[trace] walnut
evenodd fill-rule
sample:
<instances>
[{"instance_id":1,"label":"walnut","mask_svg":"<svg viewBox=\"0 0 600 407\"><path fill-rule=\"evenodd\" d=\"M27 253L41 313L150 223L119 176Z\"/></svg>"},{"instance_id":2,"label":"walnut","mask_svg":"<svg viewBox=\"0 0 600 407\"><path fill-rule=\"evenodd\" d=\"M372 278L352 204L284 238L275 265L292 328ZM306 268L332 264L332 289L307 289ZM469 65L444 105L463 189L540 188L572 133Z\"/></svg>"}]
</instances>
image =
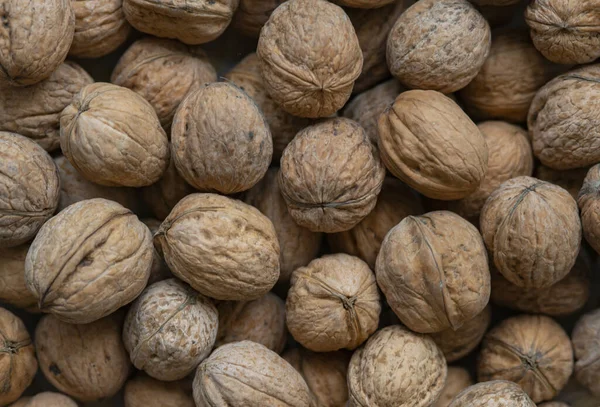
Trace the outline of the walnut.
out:
<instances>
[{"instance_id":1,"label":"walnut","mask_svg":"<svg viewBox=\"0 0 600 407\"><path fill-rule=\"evenodd\" d=\"M187 380L172 382L163 382L144 375L138 375L126 383L124 390L124 407L195 407L194 401L191 392L191 387L188 391Z\"/></svg>"},{"instance_id":2,"label":"walnut","mask_svg":"<svg viewBox=\"0 0 600 407\"><path fill-rule=\"evenodd\" d=\"M16 403L11 405L10 407L78 407L77 403L69 397L60 393L50 392L43 392L39 393L32 397L26 397L19 399Z\"/></svg>"},{"instance_id":3,"label":"walnut","mask_svg":"<svg viewBox=\"0 0 600 407\"><path fill-rule=\"evenodd\" d=\"M64 109L60 118L61 130L60 142L63 153L71 163L86 179L104 186L119 186L140 187L149 185L160 179L168 164L169 155L168 140L151 105L140 96L128 89L105 83L95 83L85 87L76 95L71 104Z\"/></svg>"},{"instance_id":4,"label":"walnut","mask_svg":"<svg viewBox=\"0 0 600 407\"><path fill-rule=\"evenodd\" d=\"M597 362L599 357L600 347L600 308L582 316L577 322L572 334L572 338L575 357L575 378L596 397L600 397L600 366Z\"/></svg>"},{"instance_id":5,"label":"walnut","mask_svg":"<svg viewBox=\"0 0 600 407\"><path fill-rule=\"evenodd\" d=\"M433 404L433 407L448 407L455 396L468 387L474 384L468 371L461 367L449 366L447 370L447 376L445 385L440 396L435 404Z\"/></svg>"},{"instance_id":6,"label":"walnut","mask_svg":"<svg viewBox=\"0 0 600 407\"><path fill-rule=\"evenodd\" d=\"M448 407L535 407L535 404L521 388L516 384L512 382L503 380L494 380L475 384L465 389L454 398Z\"/></svg>"},{"instance_id":7,"label":"walnut","mask_svg":"<svg viewBox=\"0 0 600 407\"><path fill-rule=\"evenodd\" d=\"M36 351L42 372L48 381L56 388L79 401L86 402L111 397L119 391L125 382L131 370L129 358L121 340L122 316L118 313L85 325L70 324L62 321L51 315L44 316L36 326L35 339Z\"/></svg>"},{"instance_id":8,"label":"walnut","mask_svg":"<svg viewBox=\"0 0 600 407\"><path fill-rule=\"evenodd\" d=\"M424 407L432 405L438 398L442 391L446 380L447 372L446 362L441 351L430 338L412 332L401 326L397 325L381 329L368 340L365 346L354 352L348 369L349 407Z\"/></svg>"},{"instance_id":9,"label":"walnut","mask_svg":"<svg viewBox=\"0 0 600 407\"><path fill-rule=\"evenodd\" d=\"M390 172L427 197L446 200L459 199L463 198L476 190L484 178L488 165L488 149L484 138L477 127L454 101L438 92L414 90L401 93L390 107L380 117L378 122L379 144L383 161Z\"/></svg>"},{"instance_id":10,"label":"walnut","mask_svg":"<svg viewBox=\"0 0 600 407\"><path fill-rule=\"evenodd\" d=\"M134 42L121 57L111 75L111 83L128 88L139 94L150 103L155 110L161 124L165 129L169 130L178 106L187 95L205 83L217 81L216 71L209 61L205 53L198 47L191 47L177 41L148 37Z\"/></svg>"},{"instance_id":11,"label":"walnut","mask_svg":"<svg viewBox=\"0 0 600 407\"><path fill-rule=\"evenodd\" d=\"M261 31L256 53L260 58L265 87L272 98L287 112L297 116L314 118L330 116L342 107L349 98L355 81L361 73L363 58L359 42L354 29L348 17L340 7L323 0L291 0L283 3L273 12Z\"/></svg>"},{"instance_id":12,"label":"walnut","mask_svg":"<svg viewBox=\"0 0 600 407\"><path fill-rule=\"evenodd\" d=\"M63 321L79 324L90 323L112 313L135 299L146 286L152 263L152 244L150 231L135 215L118 203L99 198L78 202L68 207L47 222L42 228L31 245L25 262L25 277L28 288L36 296L40 309L44 312L51 313Z\"/></svg>"},{"instance_id":13,"label":"walnut","mask_svg":"<svg viewBox=\"0 0 600 407\"><path fill-rule=\"evenodd\" d=\"M48 153L37 144L29 139L14 133L0 132L0 187L0 247L14 247L22 244L32 239L44 223L52 216L58 206L60 182L57 169Z\"/></svg>"},{"instance_id":14,"label":"walnut","mask_svg":"<svg viewBox=\"0 0 600 407\"><path fill-rule=\"evenodd\" d=\"M479 6L507 6L516 4L520 2L522 0L468 0L475 4Z\"/></svg>"},{"instance_id":15,"label":"walnut","mask_svg":"<svg viewBox=\"0 0 600 407\"><path fill-rule=\"evenodd\" d=\"M270 220L256 209L239 201L215 194L192 194L181 200L165 220L154 237L155 246L162 253L173 274L191 285L194 289L207 296L221 300L251 300L263 296L274 286L279 276L279 246L275 230Z\"/></svg>"},{"instance_id":16,"label":"walnut","mask_svg":"<svg viewBox=\"0 0 600 407\"><path fill-rule=\"evenodd\" d=\"M558 401L551 401L553 402L548 402L539 404L538 407L570 407L570 405L566 403Z\"/></svg>"},{"instance_id":17,"label":"walnut","mask_svg":"<svg viewBox=\"0 0 600 407\"><path fill-rule=\"evenodd\" d=\"M25 260L29 247L29 243L12 248L0 248L0 302L9 304L16 307L24 309L30 312L37 312L37 298L28 290L25 279Z\"/></svg>"},{"instance_id":18,"label":"walnut","mask_svg":"<svg viewBox=\"0 0 600 407\"><path fill-rule=\"evenodd\" d=\"M481 212L480 226L484 240L494 264L500 273L512 283L526 289L538 289L551 286L566 276L573 266L580 248L581 236L581 223L579 219L577 204L567 191L555 185L526 176L511 179L505 182L491 194Z\"/></svg>"},{"instance_id":19,"label":"walnut","mask_svg":"<svg viewBox=\"0 0 600 407\"><path fill-rule=\"evenodd\" d=\"M153 254L153 258L151 270L149 279L147 285L153 284L159 281L165 280L173 277L173 276L169 269L164 260L158 251L154 247ZM141 219L141 220L148 228L153 236L159 229L161 224L162 223L158 220L150 218Z\"/></svg>"},{"instance_id":20,"label":"walnut","mask_svg":"<svg viewBox=\"0 0 600 407\"><path fill-rule=\"evenodd\" d=\"M387 63L392 74L408 87L413 88L436 90L445 93L451 93L464 87L475 77L487 58L491 43L491 32L488 23L478 11L466 0L420 0L405 11L396 21L388 36L387 45Z\"/></svg>"},{"instance_id":21,"label":"walnut","mask_svg":"<svg viewBox=\"0 0 600 407\"><path fill-rule=\"evenodd\" d=\"M194 381L193 388L194 399L197 406L227 405L232 406L266 406L307 407L312 404L312 397L309 389L299 373L288 363L274 352L259 344L249 341L242 341L224 345L217 349L198 367Z\"/></svg>"},{"instance_id":22,"label":"walnut","mask_svg":"<svg viewBox=\"0 0 600 407\"><path fill-rule=\"evenodd\" d=\"M585 178L581 189L579 193L578 204L581 211L581 219L583 228L583 232L586 240L598 254L600 252L600 217L598 214L598 209L600 206L600 199L598 199L598 192L600 189L600 163L590 168Z\"/></svg>"},{"instance_id":23,"label":"walnut","mask_svg":"<svg viewBox=\"0 0 600 407\"><path fill-rule=\"evenodd\" d=\"M485 336L478 363L477 372L479 381L502 380L510 380L520 385L533 401L537 403L552 399L566 384L573 370L573 352L569 338L561 326L549 317L536 315L521 315L506 319L493 329Z\"/></svg>"},{"instance_id":24,"label":"walnut","mask_svg":"<svg viewBox=\"0 0 600 407\"><path fill-rule=\"evenodd\" d=\"M589 168L579 168L567 170L556 170L540 164L535 168L534 176L539 179L545 181L555 184L567 190L576 201L577 199L585 178L588 172Z\"/></svg>"},{"instance_id":25,"label":"walnut","mask_svg":"<svg viewBox=\"0 0 600 407\"><path fill-rule=\"evenodd\" d=\"M377 282L391 307L402 322L413 331L424 333L432 333L450 329L456 330L482 312L489 300L490 290L490 278L485 247L480 234L474 226L456 214L446 211L438 211L419 216L409 216L405 218L386 235L376 262L376 272Z\"/></svg>"},{"instance_id":26,"label":"walnut","mask_svg":"<svg viewBox=\"0 0 600 407\"><path fill-rule=\"evenodd\" d=\"M261 30L268 20L273 11L281 4L285 1L283 0L239 0L239 6L233 17L232 26L245 35L252 37L258 38Z\"/></svg>"},{"instance_id":27,"label":"walnut","mask_svg":"<svg viewBox=\"0 0 600 407\"><path fill-rule=\"evenodd\" d=\"M377 329L381 307L375 276L366 263L355 257L345 254L335 254L321 257L298 269L292 274L291 285L286 302L286 316L287 326L294 339L308 349L319 352L333 351L345 348L351 350L357 348Z\"/></svg>"},{"instance_id":28,"label":"walnut","mask_svg":"<svg viewBox=\"0 0 600 407\"><path fill-rule=\"evenodd\" d=\"M66 58L73 39L75 24L75 17L71 0L47 0L37 3L34 8L31 3L20 0L3 0L0 15L2 26L0 30L3 40L0 46L0 83L19 86L32 85L51 76L52 74Z\"/></svg>"},{"instance_id":29,"label":"walnut","mask_svg":"<svg viewBox=\"0 0 600 407\"><path fill-rule=\"evenodd\" d=\"M343 117L324 121L302 130L286 148L282 157L279 181L282 193L291 215L298 224L311 230L332 233L351 229L369 214L374 207L385 176L385 169L381 162L376 149L358 123Z\"/></svg>"}]
</instances>

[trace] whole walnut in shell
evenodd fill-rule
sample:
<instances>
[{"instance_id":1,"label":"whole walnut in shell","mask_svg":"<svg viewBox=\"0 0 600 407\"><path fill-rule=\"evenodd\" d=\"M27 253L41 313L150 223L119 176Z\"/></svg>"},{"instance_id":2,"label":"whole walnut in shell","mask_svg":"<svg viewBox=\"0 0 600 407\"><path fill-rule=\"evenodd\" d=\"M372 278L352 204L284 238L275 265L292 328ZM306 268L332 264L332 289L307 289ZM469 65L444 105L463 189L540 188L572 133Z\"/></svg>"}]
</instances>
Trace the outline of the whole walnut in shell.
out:
<instances>
[{"instance_id":1,"label":"whole walnut in shell","mask_svg":"<svg viewBox=\"0 0 600 407\"><path fill-rule=\"evenodd\" d=\"M32 397L27 397L20 399L16 403L11 405L10 407L78 407L77 403L69 397L60 393L50 392L43 392L39 393Z\"/></svg>"},{"instance_id":2,"label":"whole walnut in shell","mask_svg":"<svg viewBox=\"0 0 600 407\"><path fill-rule=\"evenodd\" d=\"M29 249L29 243L12 248L0 248L0 302L9 304L13 306L27 310L31 312L37 310L37 298L28 290L25 279L25 261L27 253Z\"/></svg>"},{"instance_id":3,"label":"whole walnut in shell","mask_svg":"<svg viewBox=\"0 0 600 407\"><path fill-rule=\"evenodd\" d=\"M153 284L159 281L165 280L173 277L173 276L161 255L154 247L152 265L147 285ZM141 219L141 220L148 228L153 236L159 229L161 224L161 221L151 218Z\"/></svg>"},{"instance_id":4,"label":"whole walnut in shell","mask_svg":"<svg viewBox=\"0 0 600 407\"><path fill-rule=\"evenodd\" d=\"M538 289L551 286L566 276L573 266L580 248L581 236L581 225L576 202L567 191L555 185L529 177L523 176L506 181L491 194L481 212L480 226L484 240L494 264L500 273L512 283L526 289Z\"/></svg>"},{"instance_id":5,"label":"whole walnut in shell","mask_svg":"<svg viewBox=\"0 0 600 407\"><path fill-rule=\"evenodd\" d=\"M287 112L297 116L314 118L330 116L345 105L351 94L354 82L361 73L363 58L359 42L354 29L346 13L338 6L324 0L291 0L283 3L273 12L261 31L256 53L260 58L265 87L272 98Z\"/></svg>"},{"instance_id":6,"label":"whole walnut in shell","mask_svg":"<svg viewBox=\"0 0 600 407\"><path fill-rule=\"evenodd\" d=\"M162 253L173 274L189 284L196 290L207 296L221 300L251 300L261 297L269 291L277 281L279 276L279 246L275 230L270 220L256 209L242 202L214 194L192 194L181 200L165 220L154 237L155 246Z\"/></svg>"},{"instance_id":7,"label":"whole walnut in shell","mask_svg":"<svg viewBox=\"0 0 600 407\"><path fill-rule=\"evenodd\" d=\"M304 129L291 142L283 153L279 178L280 188L291 215L298 224L311 230L332 233L351 229L369 214L374 207L385 176L385 170L378 155L377 150L358 123L346 118L336 118L327 120Z\"/></svg>"},{"instance_id":8,"label":"whole walnut in shell","mask_svg":"<svg viewBox=\"0 0 600 407\"><path fill-rule=\"evenodd\" d=\"M4 176L0 177L0 247L15 247L32 239L44 223L52 216L58 206L60 182L57 169L49 155L37 144L29 139L14 133L0 132L0 173Z\"/></svg>"},{"instance_id":9,"label":"whole walnut in shell","mask_svg":"<svg viewBox=\"0 0 600 407\"><path fill-rule=\"evenodd\" d=\"M376 272L377 282L391 308L405 325L413 331L424 333L432 333L450 329L456 330L482 312L488 302L490 293L490 277L485 247L480 234L474 226L459 216L449 211L437 211L418 216L409 216L405 218L386 235L376 262Z\"/></svg>"},{"instance_id":10,"label":"whole walnut in shell","mask_svg":"<svg viewBox=\"0 0 600 407\"><path fill-rule=\"evenodd\" d=\"M449 405L449 407L535 407L535 404L521 388L516 384L512 382L503 380L493 380L475 384L469 387L464 390L455 397Z\"/></svg>"},{"instance_id":11,"label":"whole walnut in shell","mask_svg":"<svg viewBox=\"0 0 600 407\"><path fill-rule=\"evenodd\" d=\"M493 329L485 336L478 362L477 372L479 381L502 380L509 380L519 384L534 402L546 401L552 399L566 384L573 371L573 352L570 340L563 328L549 317L536 315L521 315L506 319Z\"/></svg>"},{"instance_id":12,"label":"whole walnut in shell","mask_svg":"<svg viewBox=\"0 0 600 407\"><path fill-rule=\"evenodd\" d=\"M600 366L598 365L600 346L600 309L586 314L579 319L573 331L572 339L575 357L575 376L578 381L597 397L600 397Z\"/></svg>"},{"instance_id":13,"label":"whole walnut in shell","mask_svg":"<svg viewBox=\"0 0 600 407\"><path fill-rule=\"evenodd\" d=\"M239 5L235 13L231 24L235 29L248 36L258 38L261 30L268 20L273 11L281 4L285 1L283 0L239 0Z\"/></svg>"},{"instance_id":14,"label":"whole walnut in shell","mask_svg":"<svg viewBox=\"0 0 600 407\"><path fill-rule=\"evenodd\" d=\"M445 385L437 401L432 407L448 407L455 396L468 387L474 384L469 373L466 369L461 367L449 366L447 370L447 376Z\"/></svg>"},{"instance_id":15,"label":"whole walnut in shell","mask_svg":"<svg viewBox=\"0 0 600 407\"><path fill-rule=\"evenodd\" d=\"M138 375L127 382L124 388L124 407L195 407L194 401L190 389L188 391L187 380L174 382L163 382L144 375Z\"/></svg>"},{"instance_id":16,"label":"whole walnut in shell","mask_svg":"<svg viewBox=\"0 0 600 407\"><path fill-rule=\"evenodd\" d=\"M25 262L25 277L28 288L36 296L40 309L64 321L77 324L90 323L112 313L135 299L145 287L149 277L153 253L150 231L135 215L118 203L99 198L78 202L68 207L47 222L42 228L31 245Z\"/></svg>"},{"instance_id":17,"label":"whole walnut in shell","mask_svg":"<svg viewBox=\"0 0 600 407\"><path fill-rule=\"evenodd\" d=\"M354 352L348 369L349 407L428 407L436 401L443 390L447 374L446 362L441 351L430 338L414 333L399 325L382 328L368 340L365 346Z\"/></svg>"},{"instance_id":18,"label":"whole walnut in shell","mask_svg":"<svg viewBox=\"0 0 600 407\"><path fill-rule=\"evenodd\" d=\"M409 88L428 89L449 93L459 90L468 84L477 74L487 58L491 43L491 32L488 23L472 4L465 0L419 0L405 11L396 21L387 38L387 61L391 73Z\"/></svg>"},{"instance_id":19,"label":"whole walnut in shell","mask_svg":"<svg viewBox=\"0 0 600 407\"><path fill-rule=\"evenodd\" d=\"M438 92L414 90L401 93L390 107L379 117L378 126L379 138L378 142L383 162L391 173L427 197L444 200L461 199L472 193L478 188L485 176L488 166L488 148L480 130L453 100Z\"/></svg>"},{"instance_id":20,"label":"whole walnut in shell","mask_svg":"<svg viewBox=\"0 0 600 407\"><path fill-rule=\"evenodd\" d=\"M598 214L598 208L600 208L600 201L598 194L600 187L600 163L590 168L584 180L583 185L579 193L578 204L581 211L581 218L584 236L587 241L597 253L600 253L600 217Z\"/></svg>"},{"instance_id":21,"label":"whole walnut in shell","mask_svg":"<svg viewBox=\"0 0 600 407\"><path fill-rule=\"evenodd\" d=\"M585 178L588 172L589 168L578 168L567 170L556 170L540 164L535 168L534 177L557 185L568 191L575 200L577 200Z\"/></svg>"},{"instance_id":22,"label":"whole walnut in shell","mask_svg":"<svg viewBox=\"0 0 600 407\"><path fill-rule=\"evenodd\" d=\"M237 406L251 406L309 407L313 405L310 390L300 374L288 363L274 352L259 344L249 341L242 341L225 345L217 349L198 367L194 381L193 388L194 399L197 406L214 406L218 405Z\"/></svg>"},{"instance_id":23,"label":"whole walnut in shell","mask_svg":"<svg viewBox=\"0 0 600 407\"><path fill-rule=\"evenodd\" d=\"M381 307L375 276L366 263L355 257L345 254L325 255L298 269L292 274L291 285L286 302L286 319L288 328L294 339L308 349L319 352L333 351L345 348L351 350L357 348L377 329Z\"/></svg>"}]
</instances>

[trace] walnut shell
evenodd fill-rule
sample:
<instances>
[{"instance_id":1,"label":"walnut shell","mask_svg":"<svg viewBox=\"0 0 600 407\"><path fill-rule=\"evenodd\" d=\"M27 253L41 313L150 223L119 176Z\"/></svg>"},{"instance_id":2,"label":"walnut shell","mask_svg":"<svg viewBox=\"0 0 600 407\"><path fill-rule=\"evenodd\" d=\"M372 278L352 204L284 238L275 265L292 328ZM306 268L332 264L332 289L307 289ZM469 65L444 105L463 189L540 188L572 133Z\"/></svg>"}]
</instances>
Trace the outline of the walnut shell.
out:
<instances>
[{"instance_id":1,"label":"walnut shell","mask_svg":"<svg viewBox=\"0 0 600 407\"><path fill-rule=\"evenodd\" d=\"M194 401L191 392L187 388L186 381L170 382L163 382L144 375L138 375L126 383L124 390L124 407L195 407Z\"/></svg>"},{"instance_id":2,"label":"walnut shell","mask_svg":"<svg viewBox=\"0 0 600 407\"><path fill-rule=\"evenodd\" d=\"M281 169L279 177L280 188L291 215L298 224L311 230L332 233L351 229L369 214L374 207L385 176L385 169L381 162L376 149L358 123L345 118L336 118L327 120L304 129L294 139L285 150L281 160Z\"/></svg>"},{"instance_id":3,"label":"walnut shell","mask_svg":"<svg viewBox=\"0 0 600 407\"><path fill-rule=\"evenodd\" d=\"M60 393L48 392L39 393L32 397L26 397L21 399L16 403L9 407L78 407L77 403L69 397Z\"/></svg>"},{"instance_id":4,"label":"walnut shell","mask_svg":"<svg viewBox=\"0 0 600 407\"><path fill-rule=\"evenodd\" d=\"M121 340L122 318L118 313L88 324L82 325L68 324L51 315L44 316L36 326L35 339L36 351L42 372L48 381L59 390L80 401L86 402L111 397L119 391L124 384L131 370L129 358Z\"/></svg>"},{"instance_id":5,"label":"walnut shell","mask_svg":"<svg viewBox=\"0 0 600 407\"><path fill-rule=\"evenodd\" d=\"M22 244L32 239L44 223L52 216L58 206L60 182L57 169L49 155L37 144L29 139L14 133L0 132L0 174L4 175L0 179L0 247L14 247Z\"/></svg>"},{"instance_id":6,"label":"walnut shell","mask_svg":"<svg viewBox=\"0 0 600 407\"><path fill-rule=\"evenodd\" d=\"M437 401L432 407L448 407L455 396L468 387L474 384L468 371L461 367L449 366L447 370L447 376L445 385Z\"/></svg>"},{"instance_id":7,"label":"walnut shell","mask_svg":"<svg viewBox=\"0 0 600 407\"><path fill-rule=\"evenodd\" d=\"M274 352L259 344L249 341L242 341L225 345L217 349L198 367L194 381L193 390L196 406L249 406L308 407L312 405L312 397L309 389L299 373L288 363Z\"/></svg>"},{"instance_id":8,"label":"walnut shell","mask_svg":"<svg viewBox=\"0 0 600 407\"><path fill-rule=\"evenodd\" d=\"M449 93L459 90L468 84L477 74L487 58L491 44L491 32L488 23L472 4L465 0L420 0L406 10L396 21L387 38L387 61L391 73L409 88L429 89Z\"/></svg>"},{"instance_id":9,"label":"walnut shell","mask_svg":"<svg viewBox=\"0 0 600 407\"><path fill-rule=\"evenodd\" d=\"M469 387L464 390L455 397L449 405L449 407L535 407L535 404L519 386L512 382L501 380L494 380L475 384Z\"/></svg>"},{"instance_id":10,"label":"walnut shell","mask_svg":"<svg viewBox=\"0 0 600 407\"><path fill-rule=\"evenodd\" d=\"M572 338L575 357L575 376L578 381L597 397L600 397L600 365L598 365L600 345L600 309L585 314L579 319L573 331Z\"/></svg>"},{"instance_id":11,"label":"walnut shell","mask_svg":"<svg viewBox=\"0 0 600 407\"><path fill-rule=\"evenodd\" d=\"M166 261L174 275L191 285L194 289L207 296L221 300L251 300L263 296L274 286L279 276L279 246L275 230L270 220L256 209L239 201L215 194L192 194L181 200L165 220L154 238L155 245L163 254Z\"/></svg>"},{"instance_id":12,"label":"walnut shell","mask_svg":"<svg viewBox=\"0 0 600 407\"><path fill-rule=\"evenodd\" d=\"M526 289L538 289L551 286L566 276L573 266L580 248L581 236L581 223L579 219L577 204L567 191L555 185L529 177L517 177L505 182L491 194L481 212L480 226L484 240L494 264L500 273L512 283Z\"/></svg>"},{"instance_id":13,"label":"walnut shell","mask_svg":"<svg viewBox=\"0 0 600 407\"><path fill-rule=\"evenodd\" d=\"M430 338L414 333L399 325L382 328L368 340L365 346L354 352L348 369L348 383L350 398L348 407L428 407L437 400L443 389L447 374L446 362L441 351Z\"/></svg>"},{"instance_id":14,"label":"walnut shell","mask_svg":"<svg viewBox=\"0 0 600 407\"><path fill-rule=\"evenodd\" d=\"M232 26L243 34L251 37L258 38L261 30L268 20L273 11L281 4L285 1L283 0L239 0L239 6L233 17Z\"/></svg>"},{"instance_id":15,"label":"walnut shell","mask_svg":"<svg viewBox=\"0 0 600 407\"><path fill-rule=\"evenodd\" d=\"M488 303L490 292L490 277L485 247L480 234L474 226L456 214L446 211L438 211L419 216L409 216L405 218L386 235L376 262L376 272L377 282L392 309L404 324L413 331L424 333L432 333L450 329L456 330L480 313Z\"/></svg>"},{"instance_id":16,"label":"walnut shell","mask_svg":"<svg viewBox=\"0 0 600 407\"><path fill-rule=\"evenodd\" d=\"M153 254L153 258L151 270L149 279L147 284L148 286L155 283L159 281L165 280L173 277L166 263L158 251L154 247ZM150 218L140 219L148 228L153 236L159 229L162 222L158 220Z\"/></svg>"},{"instance_id":17,"label":"walnut shell","mask_svg":"<svg viewBox=\"0 0 600 407\"><path fill-rule=\"evenodd\" d=\"M265 87L272 98L288 113L303 117L326 117L332 115L344 105L350 97L354 82L361 73L363 58L359 42L354 29L348 17L340 7L323 0L291 0L283 3L273 12L261 31L257 49L257 53L260 58Z\"/></svg>"},{"instance_id":18,"label":"walnut shell","mask_svg":"<svg viewBox=\"0 0 600 407\"><path fill-rule=\"evenodd\" d=\"M27 310L30 312L37 310L37 298L28 290L25 279L25 261L27 253L29 249L29 243L12 248L0 248L0 302L9 304L13 306Z\"/></svg>"},{"instance_id":19,"label":"walnut shell","mask_svg":"<svg viewBox=\"0 0 600 407\"><path fill-rule=\"evenodd\" d=\"M555 184L567 190L576 201L577 199L585 178L588 172L589 168L579 168L567 170L556 170L540 164L536 168L534 172L535 178Z\"/></svg>"},{"instance_id":20,"label":"walnut shell","mask_svg":"<svg viewBox=\"0 0 600 407\"><path fill-rule=\"evenodd\" d=\"M152 246L151 235L147 227L129 210L114 202L99 198L78 202L68 207L47 222L42 228L31 245L25 262L25 277L28 288L36 297L41 310L52 314L64 321L77 324L90 323L112 313L135 299L145 287L148 280L152 263Z\"/></svg>"},{"instance_id":21,"label":"walnut shell","mask_svg":"<svg viewBox=\"0 0 600 407\"><path fill-rule=\"evenodd\" d=\"M600 253L600 217L598 214L598 208L600 208L600 199L598 199L598 193L600 189L600 163L590 168L585 178L581 189L579 193L578 201L578 205L581 210L581 218L584 236L587 241L597 253Z\"/></svg>"},{"instance_id":22,"label":"walnut shell","mask_svg":"<svg viewBox=\"0 0 600 407\"><path fill-rule=\"evenodd\" d=\"M534 315L521 315L506 319L492 330L485 336L478 362L477 372L479 381L502 380L510 380L520 385L533 401L537 403L552 399L566 384L573 370L573 352L570 340L563 328L549 317Z\"/></svg>"},{"instance_id":23,"label":"walnut shell","mask_svg":"<svg viewBox=\"0 0 600 407\"><path fill-rule=\"evenodd\" d=\"M427 197L446 200L460 199L475 191L483 180L488 167L488 149L484 138L477 127L454 101L438 92L414 90L401 93L390 107L379 117L378 126L379 138L378 142L383 162L391 173Z\"/></svg>"}]
</instances>

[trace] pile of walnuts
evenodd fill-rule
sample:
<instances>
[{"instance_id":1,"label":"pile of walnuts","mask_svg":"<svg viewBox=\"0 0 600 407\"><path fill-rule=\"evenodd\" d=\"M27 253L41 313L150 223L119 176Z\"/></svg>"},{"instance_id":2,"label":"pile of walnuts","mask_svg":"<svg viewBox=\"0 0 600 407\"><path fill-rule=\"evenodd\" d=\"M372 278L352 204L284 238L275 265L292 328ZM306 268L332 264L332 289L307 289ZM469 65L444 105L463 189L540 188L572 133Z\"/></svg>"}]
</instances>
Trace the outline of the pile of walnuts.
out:
<instances>
[{"instance_id":1,"label":"pile of walnuts","mask_svg":"<svg viewBox=\"0 0 600 407\"><path fill-rule=\"evenodd\" d=\"M600 252L600 0L0 0L0 407L600 407L600 297L597 259Z\"/></svg>"}]
</instances>

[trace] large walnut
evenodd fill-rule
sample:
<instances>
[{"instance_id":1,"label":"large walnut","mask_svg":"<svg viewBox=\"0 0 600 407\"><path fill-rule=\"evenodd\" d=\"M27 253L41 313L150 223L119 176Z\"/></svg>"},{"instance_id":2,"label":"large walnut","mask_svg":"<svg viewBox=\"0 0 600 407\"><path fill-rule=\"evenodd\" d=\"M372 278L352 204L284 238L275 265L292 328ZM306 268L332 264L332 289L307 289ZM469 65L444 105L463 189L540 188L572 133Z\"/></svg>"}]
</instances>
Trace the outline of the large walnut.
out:
<instances>
[{"instance_id":1,"label":"large walnut","mask_svg":"<svg viewBox=\"0 0 600 407\"><path fill-rule=\"evenodd\" d=\"M138 375L127 382L124 388L124 407L196 407L191 392L187 388L187 381L167 382L160 381L144 375Z\"/></svg>"},{"instance_id":2,"label":"large walnut","mask_svg":"<svg viewBox=\"0 0 600 407\"><path fill-rule=\"evenodd\" d=\"M32 397L25 397L19 400L15 403L9 406L12 407L78 407L77 403L69 397L60 393L50 392L43 392L39 393Z\"/></svg>"},{"instance_id":3,"label":"large walnut","mask_svg":"<svg viewBox=\"0 0 600 407\"><path fill-rule=\"evenodd\" d=\"M494 380L475 384L465 389L454 398L448 407L535 407L535 404L521 388L516 384L512 382L503 380Z\"/></svg>"},{"instance_id":4,"label":"large walnut","mask_svg":"<svg viewBox=\"0 0 600 407\"><path fill-rule=\"evenodd\" d=\"M556 170L540 164L536 168L534 172L535 178L555 184L567 190L576 201L585 179L588 172L589 168L578 168L567 170Z\"/></svg>"},{"instance_id":5,"label":"large walnut","mask_svg":"<svg viewBox=\"0 0 600 407\"><path fill-rule=\"evenodd\" d=\"M232 26L245 35L258 38L261 30L268 20L273 11L281 4L285 1L283 0L239 0L239 6L233 17Z\"/></svg>"},{"instance_id":6,"label":"large walnut","mask_svg":"<svg viewBox=\"0 0 600 407\"><path fill-rule=\"evenodd\" d=\"M586 314L579 319L573 331L572 338L575 357L575 376L579 382L597 397L600 397L600 366L599 362L600 358L600 309Z\"/></svg>"},{"instance_id":7,"label":"large walnut","mask_svg":"<svg viewBox=\"0 0 600 407\"><path fill-rule=\"evenodd\" d=\"M447 376L445 385L440 396L435 404L433 404L433 407L448 407L451 402L461 391L474 384L469 373L466 369L461 367L449 366L447 372ZM514 406L518 407L522 406Z\"/></svg>"},{"instance_id":8,"label":"large walnut","mask_svg":"<svg viewBox=\"0 0 600 407\"><path fill-rule=\"evenodd\" d=\"M150 274L147 285L153 284L159 281L165 280L173 277L166 263L158 251L154 247L153 254L153 259ZM149 229L153 236L159 229L162 222L156 219L151 218L141 219L141 220Z\"/></svg>"},{"instance_id":9,"label":"large walnut","mask_svg":"<svg viewBox=\"0 0 600 407\"><path fill-rule=\"evenodd\" d=\"M583 185L579 193L578 204L581 211L581 218L584 236L587 241L597 253L600 253L600 214L599 216L600 200L599 194L600 188L600 163L590 168L585 178Z\"/></svg>"},{"instance_id":10,"label":"large walnut","mask_svg":"<svg viewBox=\"0 0 600 407\"><path fill-rule=\"evenodd\" d=\"M35 311L37 308L37 298L31 293L27 287L25 279L25 261L27 253L29 249L29 243L12 248L0 248L0 302L5 303L30 311Z\"/></svg>"},{"instance_id":11,"label":"large walnut","mask_svg":"<svg viewBox=\"0 0 600 407\"><path fill-rule=\"evenodd\" d=\"M344 106L350 96L355 81L361 73L363 58L359 42L354 29L346 13L338 6L324 0L291 0L283 3L274 11L261 31L257 49L257 53L260 58L265 87L272 98L289 113L303 117L328 117Z\"/></svg>"}]
</instances>

